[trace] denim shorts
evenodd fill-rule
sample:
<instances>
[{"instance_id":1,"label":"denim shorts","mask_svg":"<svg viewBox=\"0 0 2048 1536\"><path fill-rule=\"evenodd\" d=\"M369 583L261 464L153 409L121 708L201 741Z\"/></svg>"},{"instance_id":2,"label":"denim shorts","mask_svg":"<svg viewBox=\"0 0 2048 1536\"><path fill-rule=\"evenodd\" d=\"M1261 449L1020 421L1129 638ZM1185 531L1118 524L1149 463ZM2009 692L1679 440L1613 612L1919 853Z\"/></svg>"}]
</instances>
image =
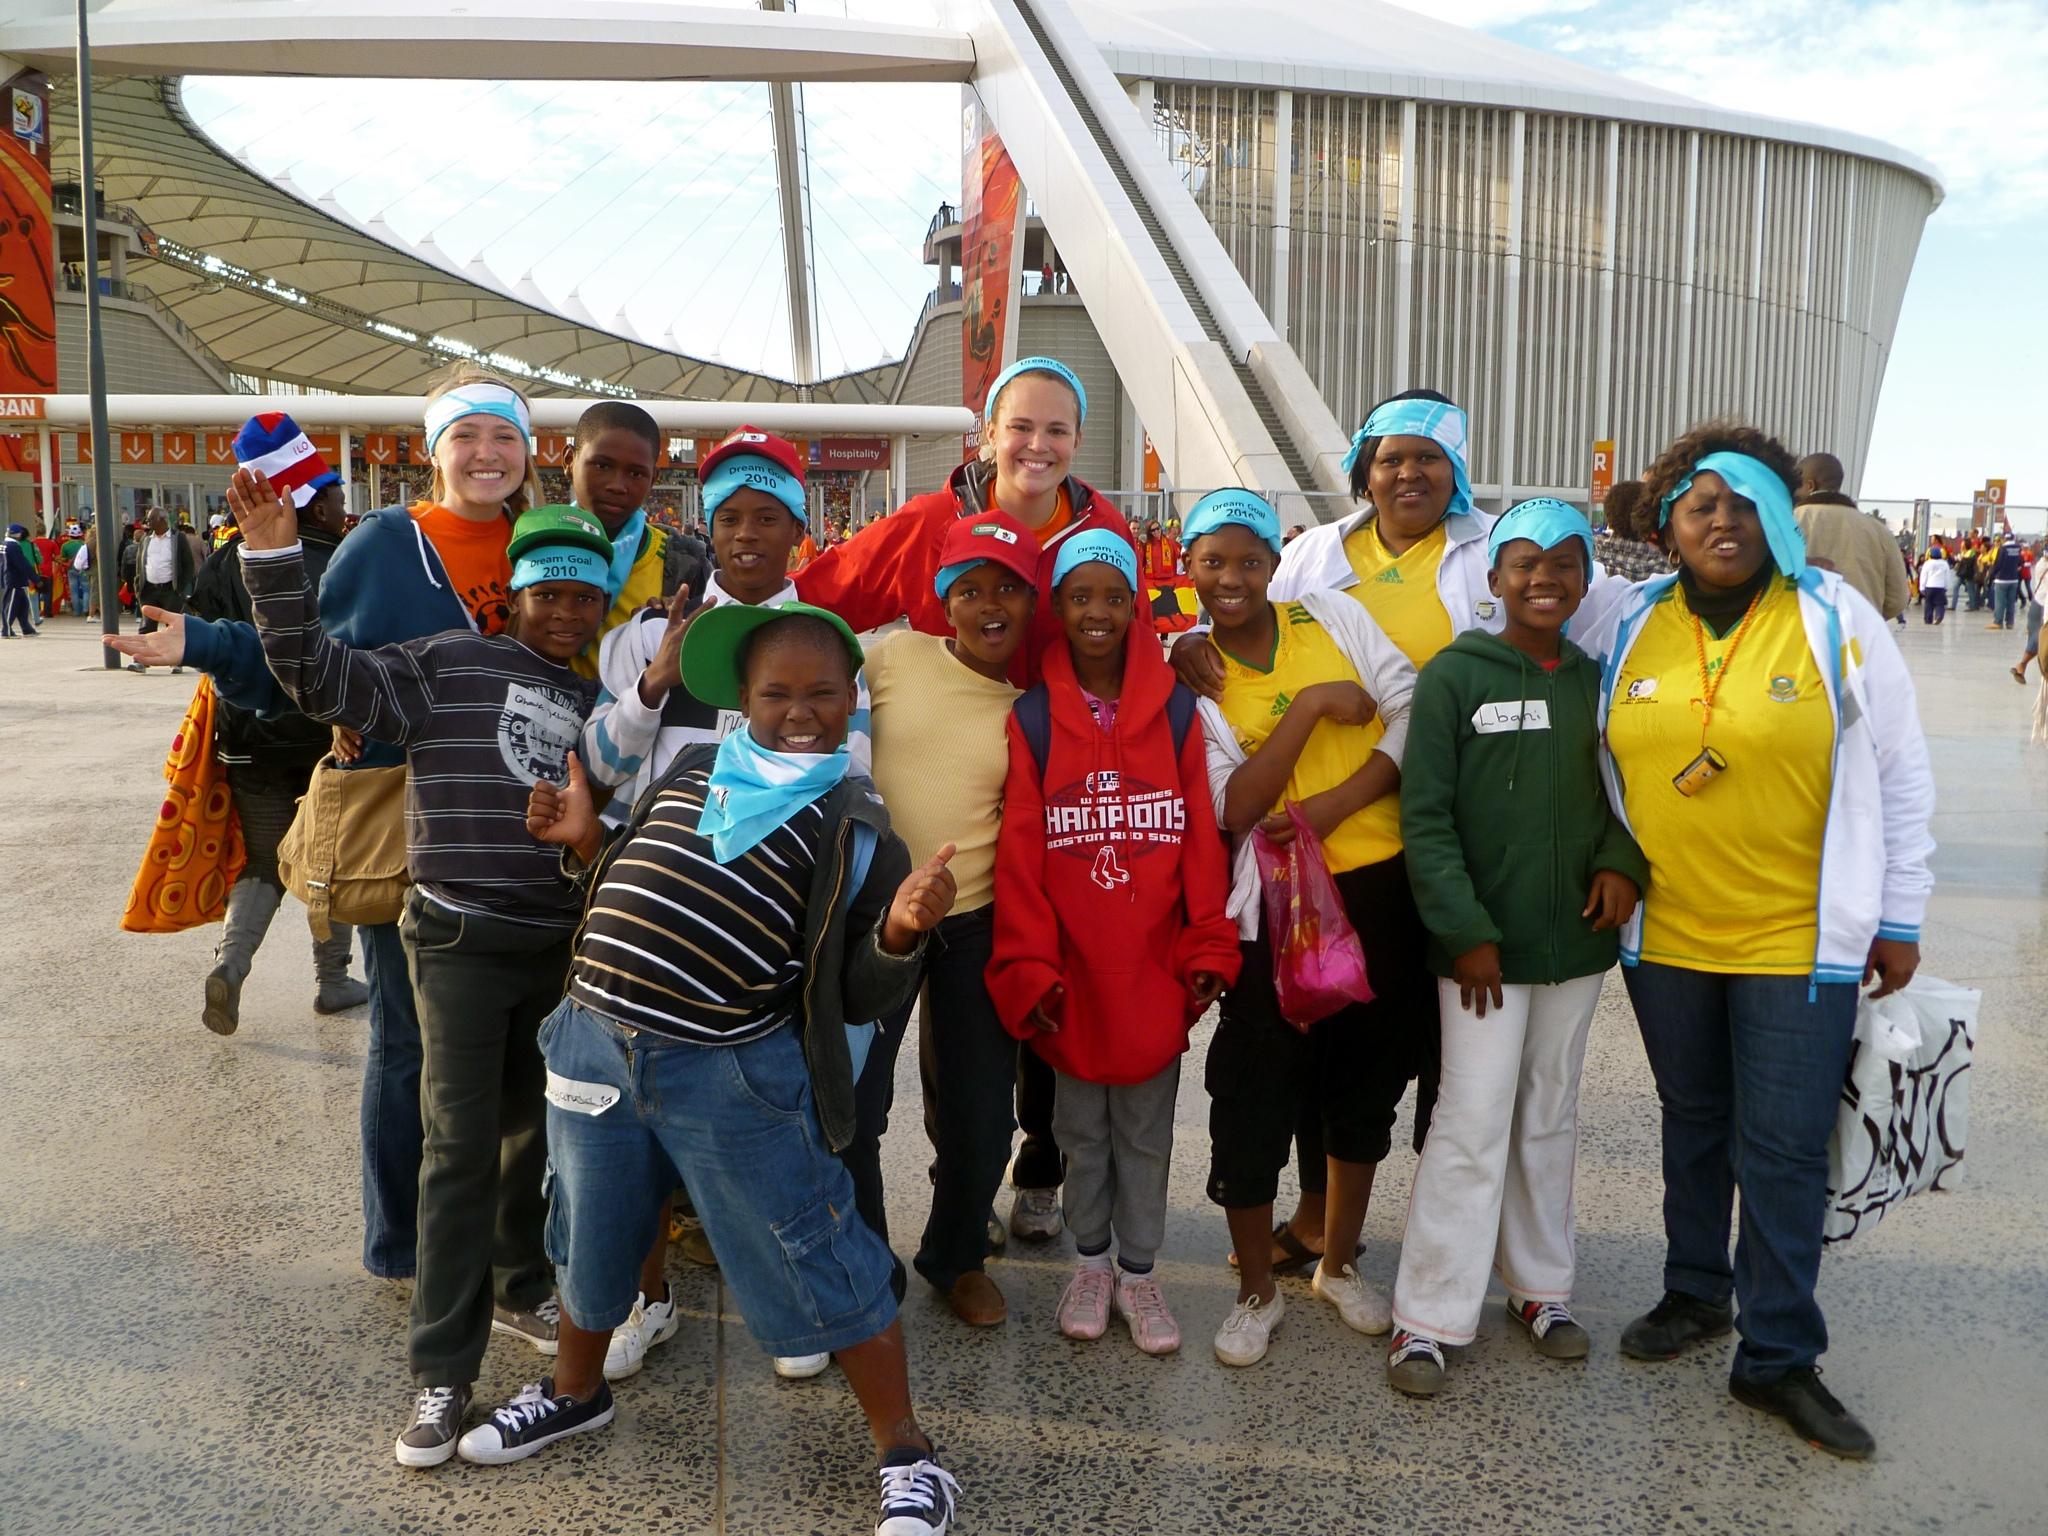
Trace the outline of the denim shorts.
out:
<instances>
[{"instance_id":1,"label":"denim shorts","mask_svg":"<svg viewBox=\"0 0 2048 1536\"><path fill-rule=\"evenodd\" d=\"M553 1194L546 1233L563 1307L578 1326L599 1331L623 1324L631 1309L660 1204L682 1178L752 1335L764 1351L779 1356L832 1352L863 1342L885 1329L896 1315L891 1252L857 1215L851 1177L823 1140L797 1030L793 1027L729 1048L678 1042L630 1028L566 1000L540 1026L539 1043L548 1068L547 1132Z\"/></svg>"}]
</instances>

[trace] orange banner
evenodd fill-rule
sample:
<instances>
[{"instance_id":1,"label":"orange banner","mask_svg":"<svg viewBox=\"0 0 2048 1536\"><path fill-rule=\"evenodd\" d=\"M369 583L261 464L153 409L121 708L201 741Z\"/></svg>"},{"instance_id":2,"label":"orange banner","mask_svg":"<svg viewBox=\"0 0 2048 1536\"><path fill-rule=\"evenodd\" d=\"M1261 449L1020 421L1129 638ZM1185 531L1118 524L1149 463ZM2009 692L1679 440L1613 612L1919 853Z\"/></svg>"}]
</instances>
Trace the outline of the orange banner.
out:
<instances>
[{"instance_id":1,"label":"orange banner","mask_svg":"<svg viewBox=\"0 0 2048 1536\"><path fill-rule=\"evenodd\" d=\"M126 464L142 464L154 462L155 446L153 435L145 432L120 432L118 436L119 462Z\"/></svg>"},{"instance_id":2,"label":"orange banner","mask_svg":"<svg viewBox=\"0 0 2048 1536\"><path fill-rule=\"evenodd\" d=\"M970 457L979 449L981 414L993 382L1002 369L1013 301L1013 250L1018 232L1022 185L1017 170L969 88L970 123L963 135L962 355L963 369L962 401L977 417L962 446Z\"/></svg>"},{"instance_id":3,"label":"orange banner","mask_svg":"<svg viewBox=\"0 0 2048 1536\"><path fill-rule=\"evenodd\" d=\"M559 467L568 461L569 449L567 437L562 434L544 433L538 435L536 442L536 461L540 466Z\"/></svg>"},{"instance_id":4,"label":"orange banner","mask_svg":"<svg viewBox=\"0 0 2048 1536\"><path fill-rule=\"evenodd\" d=\"M8 83L12 131L0 134L0 223L7 237L0 241L0 394L25 393L48 394L58 390L54 289L55 285L47 90L43 75L30 71L12 76Z\"/></svg>"},{"instance_id":5,"label":"orange banner","mask_svg":"<svg viewBox=\"0 0 2048 1536\"><path fill-rule=\"evenodd\" d=\"M193 434L166 432L162 438L163 461L169 465L192 465L195 461L195 440Z\"/></svg>"},{"instance_id":6,"label":"orange banner","mask_svg":"<svg viewBox=\"0 0 2048 1536\"><path fill-rule=\"evenodd\" d=\"M307 433L308 439L315 451L333 468L339 470L345 467L340 464L341 438L339 433Z\"/></svg>"},{"instance_id":7,"label":"orange banner","mask_svg":"<svg viewBox=\"0 0 2048 1536\"><path fill-rule=\"evenodd\" d=\"M369 433L362 438L365 461L370 464L381 465L394 465L398 459L398 440L396 435L387 433Z\"/></svg>"},{"instance_id":8,"label":"orange banner","mask_svg":"<svg viewBox=\"0 0 2048 1536\"><path fill-rule=\"evenodd\" d=\"M423 467L429 465L431 461L427 451L424 434L408 436L405 440L406 464Z\"/></svg>"},{"instance_id":9,"label":"orange banner","mask_svg":"<svg viewBox=\"0 0 2048 1536\"><path fill-rule=\"evenodd\" d=\"M234 434L225 432L211 432L206 435L205 444L206 464L220 466L236 464L234 449Z\"/></svg>"},{"instance_id":10,"label":"orange banner","mask_svg":"<svg viewBox=\"0 0 2048 1536\"><path fill-rule=\"evenodd\" d=\"M91 464L93 460L91 434L82 432L74 435L76 450L75 462L79 464Z\"/></svg>"}]
</instances>

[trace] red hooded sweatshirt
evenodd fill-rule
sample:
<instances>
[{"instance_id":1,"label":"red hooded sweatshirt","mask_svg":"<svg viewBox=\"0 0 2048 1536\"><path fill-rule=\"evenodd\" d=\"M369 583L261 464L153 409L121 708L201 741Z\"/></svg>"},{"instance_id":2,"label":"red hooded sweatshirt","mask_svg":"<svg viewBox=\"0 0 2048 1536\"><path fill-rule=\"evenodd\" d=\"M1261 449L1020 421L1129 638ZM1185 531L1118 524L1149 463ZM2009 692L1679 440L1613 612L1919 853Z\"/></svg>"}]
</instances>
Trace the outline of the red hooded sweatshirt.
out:
<instances>
[{"instance_id":1,"label":"red hooded sweatshirt","mask_svg":"<svg viewBox=\"0 0 2048 1536\"><path fill-rule=\"evenodd\" d=\"M793 576L801 600L835 613L859 633L878 628L907 615L914 630L943 637L954 633L934 588L941 549L953 520L989 510L993 493L993 470L970 462L955 469L945 489L914 498L849 539L824 551ZM1041 547L1038 575L1039 597L1027 640L1011 664L1010 681L1025 688L1039 680L1042 654L1063 636L1049 592L1050 576L1060 544L1087 529L1107 529L1130 543L1133 539L1125 518L1084 483L1070 478L1065 486L1074 513L1068 526Z\"/></svg>"},{"instance_id":2,"label":"red hooded sweatshirt","mask_svg":"<svg viewBox=\"0 0 2048 1536\"><path fill-rule=\"evenodd\" d=\"M1103 731L1090 714L1064 640L1048 649L1042 662L1052 730L1043 780L1014 713L1009 724L1009 763L996 865L995 936L985 980L1004 1027L1064 1074L1108 1086L1152 1079L1186 1049L1193 1017L1187 988L1194 973L1208 971L1234 983L1239 971L1238 933L1227 916L1228 860L1214 820L1200 726L1190 729L1176 759L1166 705L1177 684L1147 625L1133 621L1127 633L1124 683L1113 730ZM1066 989L1057 1033L1037 1032L1027 1018L1056 983Z\"/></svg>"}]
</instances>

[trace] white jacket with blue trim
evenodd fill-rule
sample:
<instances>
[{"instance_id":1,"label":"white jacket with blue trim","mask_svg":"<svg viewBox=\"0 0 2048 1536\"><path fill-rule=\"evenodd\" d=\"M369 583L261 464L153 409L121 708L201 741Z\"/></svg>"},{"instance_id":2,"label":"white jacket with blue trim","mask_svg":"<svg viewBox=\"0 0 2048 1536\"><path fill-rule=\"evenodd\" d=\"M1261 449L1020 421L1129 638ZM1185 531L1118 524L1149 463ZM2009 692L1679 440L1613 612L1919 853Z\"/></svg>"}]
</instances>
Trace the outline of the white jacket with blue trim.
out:
<instances>
[{"instance_id":1,"label":"white jacket with blue trim","mask_svg":"<svg viewBox=\"0 0 2048 1536\"><path fill-rule=\"evenodd\" d=\"M1860 982L1874 938L1917 942L1934 881L1927 861L1935 844L1928 829L1936 795L1913 683L1886 621L1871 603L1835 573L1811 568L1798 581L1798 599L1808 643L1828 690L1834 724L1834 762L1819 872L1817 949L1812 977L1817 982ZM1619 672L1653 608L1670 597L1678 579L1660 576L1632 588L1627 602L1572 639L1603 663L1599 711L1602 773L1615 815L1628 824L1619 777L1606 741L1606 725ZM1642 905L1622 934L1622 963L1633 966L1641 959ZM1740 956L1730 956L1729 972L1740 973Z\"/></svg>"}]
</instances>

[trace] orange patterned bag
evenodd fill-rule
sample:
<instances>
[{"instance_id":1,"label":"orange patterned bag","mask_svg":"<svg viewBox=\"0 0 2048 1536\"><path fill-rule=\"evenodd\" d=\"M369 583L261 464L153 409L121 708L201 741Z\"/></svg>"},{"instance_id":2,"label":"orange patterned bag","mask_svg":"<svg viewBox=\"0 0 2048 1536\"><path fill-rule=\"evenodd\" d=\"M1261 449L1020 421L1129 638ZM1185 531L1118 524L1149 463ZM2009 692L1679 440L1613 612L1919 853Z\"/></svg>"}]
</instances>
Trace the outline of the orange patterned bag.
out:
<instances>
[{"instance_id":1,"label":"orange patterned bag","mask_svg":"<svg viewBox=\"0 0 2048 1536\"><path fill-rule=\"evenodd\" d=\"M217 699L210 678L203 676L167 756L163 773L169 785L120 923L124 931L167 934L223 919L228 891L247 863L246 849L226 777L213 749Z\"/></svg>"}]
</instances>

